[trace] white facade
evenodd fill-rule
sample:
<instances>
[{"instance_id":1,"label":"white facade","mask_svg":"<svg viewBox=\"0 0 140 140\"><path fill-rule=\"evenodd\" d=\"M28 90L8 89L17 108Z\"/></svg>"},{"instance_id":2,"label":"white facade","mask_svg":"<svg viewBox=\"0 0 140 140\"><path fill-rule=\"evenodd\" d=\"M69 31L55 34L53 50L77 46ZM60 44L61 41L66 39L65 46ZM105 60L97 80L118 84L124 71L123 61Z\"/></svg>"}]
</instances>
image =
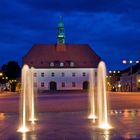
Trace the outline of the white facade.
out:
<instances>
[{"instance_id":1,"label":"white facade","mask_svg":"<svg viewBox=\"0 0 140 140\"><path fill-rule=\"evenodd\" d=\"M121 75L123 76L120 77L121 91L132 91L130 90L135 91L139 91L140 89L140 70L137 71L137 72L131 75L128 75L128 72Z\"/></svg>"},{"instance_id":2,"label":"white facade","mask_svg":"<svg viewBox=\"0 0 140 140\"><path fill-rule=\"evenodd\" d=\"M89 79L89 77L93 76L94 78L95 79L96 79L96 69L94 68L56 68L52 69L34 69L34 86L39 90L50 90L55 87L56 89L54 90L84 90L82 89L87 88L83 86L87 86L86 85L86 83L90 84ZM97 80L93 80L95 81ZM85 81L85 85L84 84ZM55 82L55 86L54 84Z\"/></svg>"}]
</instances>

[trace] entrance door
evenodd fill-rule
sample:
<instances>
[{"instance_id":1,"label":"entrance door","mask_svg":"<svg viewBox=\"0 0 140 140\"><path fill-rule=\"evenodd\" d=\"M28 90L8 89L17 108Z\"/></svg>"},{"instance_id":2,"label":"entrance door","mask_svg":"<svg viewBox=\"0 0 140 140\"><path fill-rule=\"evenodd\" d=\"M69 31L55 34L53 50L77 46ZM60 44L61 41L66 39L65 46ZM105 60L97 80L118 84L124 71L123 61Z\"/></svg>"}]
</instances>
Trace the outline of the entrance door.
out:
<instances>
[{"instance_id":1,"label":"entrance door","mask_svg":"<svg viewBox=\"0 0 140 140\"><path fill-rule=\"evenodd\" d=\"M51 83L50 81L50 90L53 91L57 90L57 86L56 82L52 81Z\"/></svg>"},{"instance_id":2,"label":"entrance door","mask_svg":"<svg viewBox=\"0 0 140 140\"><path fill-rule=\"evenodd\" d=\"M88 90L89 88L89 83L90 82L86 81L84 82L83 83L83 90Z\"/></svg>"}]
</instances>

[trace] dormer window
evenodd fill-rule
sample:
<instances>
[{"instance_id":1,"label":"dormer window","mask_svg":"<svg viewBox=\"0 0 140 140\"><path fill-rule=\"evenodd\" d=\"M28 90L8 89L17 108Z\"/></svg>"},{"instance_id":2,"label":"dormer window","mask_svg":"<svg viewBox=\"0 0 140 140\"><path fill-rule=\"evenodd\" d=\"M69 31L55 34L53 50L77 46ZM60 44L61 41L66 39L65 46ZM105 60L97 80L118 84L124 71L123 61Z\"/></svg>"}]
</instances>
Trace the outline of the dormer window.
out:
<instances>
[{"instance_id":1,"label":"dormer window","mask_svg":"<svg viewBox=\"0 0 140 140\"><path fill-rule=\"evenodd\" d=\"M50 65L50 67L54 67L54 62L51 62Z\"/></svg>"},{"instance_id":2,"label":"dormer window","mask_svg":"<svg viewBox=\"0 0 140 140\"><path fill-rule=\"evenodd\" d=\"M64 67L64 63L62 62L60 62L60 67Z\"/></svg>"},{"instance_id":3,"label":"dormer window","mask_svg":"<svg viewBox=\"0 0 140 140\"><path fill-rule=\"evenodd\" d=\"M70 62L70 67L74 67L74 62Z\"/></svg>"}]
</instances>

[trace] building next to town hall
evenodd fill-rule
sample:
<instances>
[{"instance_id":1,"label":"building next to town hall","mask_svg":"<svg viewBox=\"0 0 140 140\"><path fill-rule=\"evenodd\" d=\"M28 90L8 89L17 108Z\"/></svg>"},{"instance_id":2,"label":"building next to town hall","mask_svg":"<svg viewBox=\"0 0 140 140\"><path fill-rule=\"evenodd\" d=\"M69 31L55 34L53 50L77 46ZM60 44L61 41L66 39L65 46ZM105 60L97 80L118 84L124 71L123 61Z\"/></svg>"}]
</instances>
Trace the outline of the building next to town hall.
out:
<instances>
[{"instance_id":1,"label":"building next to town hall","mask_svg":"<svg viewBox=\"0 0 140 140\"><path fill-rule=\"evenodd\" d=\"M88 44L66 44L65 41L64 24L61 18L58 24L57 44L34 44L27 54L23 57L23 64L26 64L30 66L28 67L34 67L34 86L39 90L81 90L88 89L90 83L89 80L90 74L91 72L93 77L95 76L96 78L96 72L97 66L100 60L100 58L91 48Z\"/></svg>"}]
</instances>

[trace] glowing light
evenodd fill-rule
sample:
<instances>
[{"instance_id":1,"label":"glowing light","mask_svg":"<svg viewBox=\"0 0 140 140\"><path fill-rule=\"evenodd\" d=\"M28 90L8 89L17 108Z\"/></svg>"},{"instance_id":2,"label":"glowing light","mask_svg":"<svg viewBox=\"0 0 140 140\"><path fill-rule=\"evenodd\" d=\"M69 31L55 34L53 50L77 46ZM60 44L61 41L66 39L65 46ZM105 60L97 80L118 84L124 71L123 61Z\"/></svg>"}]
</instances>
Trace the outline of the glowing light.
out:
<instances>
[{"instance_id":1,"label":"glowing light","mask_svg":"<svg viewBox=\"0 0 140 140\"><path fill-rule=\"evenodd\" d=\"M104 123L100 125L99 128L104 129L111 129L112 127L108 124L105 123L104 125Z\"/></svg>"},{"instance_id":2,"label":"glowing light","mask_svg":"<svg viewBox=\"0 0 140 140\"><path fill-rule=\"evenodd\" d=\"M131 60L128 62L131 64L134 62Z\"/></svg>"},{"instance_id":3,"label":"glowing light","mask_svg":"<svg viewBox=\"0 0 140 140\"><path fill-rule=\"evenodd\" d=\"M37 121L37 119L33 117L34 118L30 118L29 121L31 121L32 124L35 124L35 121Z\"/></svg>"},{"instance_id":4,"label":"glowing light","mask_svg":"<svg viewBox=\"0 0 140 140\"><path fill-rule=\"evenodd\" d=\"M138 64L139 62L137 59L136 63Z\"/></svg>"},{"instance_id":5,"label":"glowing light","mask_svg":"<svg viewBox=\"0 0 140 140\"><path fill-rule=\"evenodd\" d=\"M4 120L5 118L5 113L0 113L0 120Z\"/></svg>"},{"instance_id":6,"label":"glowing light","mask_svg":"<svg viewBox=\"0 0 140 140\"><path fill-rule=\"evenodd\" d=\"M27 127L23 126L19 128L18 131L18 132L25 133L29 131L29 129Z\"/></svg>"},{"instance_id":7,"label":"glowing light","mask_svg":"<svg viewBox=\"0 0 140 140\"><path fill-rule=\"evenodd\" d=\"M109 71L109 73L112 73L112 71Z\"/></svg>"},{"instance_id":8,"label":"glowing light","mask_svg":"<svg viewBox=\"0 0 140 140\"><path fill-rule=\"evenodd\" d=\"M119 84L118 86L120 89L121 85L121 84Z\"/></svg>"},{"instance_id":9,"label":"glowing light","mask_svg":"<svg viewBox=\"0 0 140 140\"><path fill-rule=\"evenodd\" d=\"M122 63L125 64L128 62L125 60L123 60Z\"/></svg>"},{"instance_id":10,"label":"glowing light","mask_svg":"<svg viewBox=\"0 0 140 140\"><path fill-rule=\"evenodd\" d=\"M97 117L92 114L88 116L88 119L97 119Z\"/></svg>"}]
</instances>

